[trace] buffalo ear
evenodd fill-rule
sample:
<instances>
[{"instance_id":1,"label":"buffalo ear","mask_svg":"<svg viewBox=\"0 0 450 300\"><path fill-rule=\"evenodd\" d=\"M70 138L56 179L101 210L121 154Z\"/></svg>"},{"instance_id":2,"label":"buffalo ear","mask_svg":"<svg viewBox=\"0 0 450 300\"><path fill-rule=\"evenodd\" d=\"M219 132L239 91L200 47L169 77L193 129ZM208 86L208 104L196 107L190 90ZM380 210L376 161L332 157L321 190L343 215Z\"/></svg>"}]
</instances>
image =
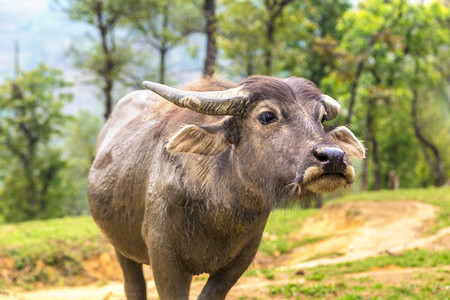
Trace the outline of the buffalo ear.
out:
<instances>
[{"instance_id":1,"label":"buffalo ear","mask_svg":"<svg viewBox=\"0 0 450 300\"><path fill-rule=\"evenodd\" d=\"M186 125L172 137L166 145L167 151L173 154L182 153L193 153L210 156L216 155L223 151L229 144L226 139L225 131L221 125L222 121L208 126Z\"/></svg>"},{"instance_id":2,"label":"buffalo ear","mask_svg":"<svg viewBox=\"0 0 450 300\"><path fill-rule=\"evenodd\" d=\"M352 158L361 159L365 158L365 149L362 144L348 128L344 126L339 126L327 132L327 135L339 146Z\"/></svg>"}]
</instances>

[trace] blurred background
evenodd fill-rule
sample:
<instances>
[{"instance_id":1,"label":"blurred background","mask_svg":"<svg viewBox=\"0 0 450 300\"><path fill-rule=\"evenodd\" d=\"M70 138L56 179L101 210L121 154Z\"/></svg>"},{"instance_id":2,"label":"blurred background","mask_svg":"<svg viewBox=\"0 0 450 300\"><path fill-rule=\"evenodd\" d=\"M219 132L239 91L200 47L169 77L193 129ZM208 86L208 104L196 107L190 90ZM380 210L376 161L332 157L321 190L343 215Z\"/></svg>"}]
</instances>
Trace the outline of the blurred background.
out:
<instances>
[{"instance_id":1,"label":"blurred background","mask_svg":"<svg viewBox=\"0 0 450 300\"><path fill-rule=\"evenodd\" d=\"M358 165L358 182L353 186L353 191L436 186L444 185L450 173L450 18L448 1L354 1L338 0L306 1L288 0L256 1L147 0L107 1L79 0L24 0L17 2L2 0L0 4L1 19L0 62L0 220L8 222L88 213L86 197L86 177L93 157L96 135L117 100L134 89L140 89L144 79L178 86L215 73L237 82L250 75L259 74L282 77L299 76L309 78L324 91L341 102L343 111L335 123L348 125L365 144L368 158Z\"/></svg>"},{"instance_id":2,"label":"blurred background","mask_svg":"<svg viewBox=\"0 0 450 300\"><path fill-rule=\"evenodd\" d=\"M354 162L358 177L351 190L324 197L324 201L346 194L369 191L405 189L424 190L449 184L450 160L450 1L374 0L361 1L339 0L26 0L18 1L0 0L0 224L89 214L86 195L87 175L94 156L96 136L117 101L132 90L141 89L143 79L181 87L205 76L216 74L236 82L251 75L262 74L279 77L299 76L309 79L342 104L341 115L332 123L346 125L363 141L367 151L367 159Z\"/></svg>"}]
</instances>

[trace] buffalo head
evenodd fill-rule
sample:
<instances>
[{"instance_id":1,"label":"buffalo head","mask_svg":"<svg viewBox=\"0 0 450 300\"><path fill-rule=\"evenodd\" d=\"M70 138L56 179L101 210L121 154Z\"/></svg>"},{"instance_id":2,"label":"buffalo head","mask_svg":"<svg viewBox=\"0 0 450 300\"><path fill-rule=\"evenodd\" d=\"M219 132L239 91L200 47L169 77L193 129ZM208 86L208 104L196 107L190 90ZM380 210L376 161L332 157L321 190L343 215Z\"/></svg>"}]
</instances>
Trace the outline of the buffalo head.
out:
<instances>
[{"instance_id":1,"label":"buffalo head","mask_svg":"<svg viewBox=\"0 0 450 300\"><path fill-rule=\"evenodd\" d=\"M332 97L323 94L312 82L302 78L293 77L286 79L281 79L263 76L253 76L243 81L238 87L223 91L207 92L182 91L151 82L144 82L144 86L177 105L204 114L225 116L212 123L204 125L187 124L168 140L166 148L171 154L192 153L209 156L214 156L227 151L231 151L237 177L251 190L272 198L300 197L313 193L331 192L351 184L356 176L349 157L362 159L365 154L364 148L351 131L345 126L334 127L326 125L327 121L334 119L339 114L340 106Z\"/></svg>"}]
</instances>

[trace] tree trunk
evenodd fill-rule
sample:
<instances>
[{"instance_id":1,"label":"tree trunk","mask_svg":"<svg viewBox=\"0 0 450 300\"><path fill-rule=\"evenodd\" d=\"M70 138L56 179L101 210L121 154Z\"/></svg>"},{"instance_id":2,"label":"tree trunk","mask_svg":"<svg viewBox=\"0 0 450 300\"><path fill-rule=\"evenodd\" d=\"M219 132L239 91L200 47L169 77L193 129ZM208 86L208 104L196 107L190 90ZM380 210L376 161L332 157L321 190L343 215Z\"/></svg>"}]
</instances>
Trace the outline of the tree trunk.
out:
<instances>
[{"instance_id":1,"label":"tree trunk","mask_svg":"<svg viewBox=\"0 0 450 300\"><path fill-rule=\"evenodd\" d=\"M167 51L167 48L163 47L160 50L160 58L159 75L159 82L162 84L166 83L165 82L165 59Z\"/></svg>"},{"instance_id":2,"label":"tree trunk","mask_svg":"<svg viewBox=\"0 0 450 300\"><path fill-rule=\"evenodd\" d=\"M265 0L264 3L266 9L269 16L266 25L266 41L267 43L265 49L265 75L271 75L272 71L272 60L273 56L272 52L272 48L274 44L274 37L276 28L275 24L277 19L281 14L283 10L289 3L294 0Z\"/></svg>"},{"instance_id":3,"label":"tree trunk","mask_svg":"<svg viewBox=\"0 0 450 300\"><path fill-rule=\"evenodd\" d=\"M346 120L346 124L349 125L351 121L351 118L353 114L353 109L355 102L355 101L357 94L357 90L359 83L360 78L362 74L362 72L364 68L364 60L362 60L358 63L357 70L357 71L351 85L351 94L350 99L347 116Z\"/></svg>"},{"instance_id":4,"label":"tree trunk","mask_svg":"<svg viewBox=\"0 0 450 300\"><path fill-rule=\"evenodd\" d=\"M366 141L366 145L367 149L366 153L366 157L363 161L362 172L361 186L361 190L364 191L368 190L368 176L369 160L371 156L371 143L369 142L371 138L370 135L372 134L371 131L371 123L370 110L368 109L366 113L366 117L365 134L364 140Z\"/></svg>"},{"instance_id":5,"label":"tree trunk","mask_svg":"<svg viewBox=\"0 0 450 300\"><path fill-rule=\"evenodd\" d=\"M22 161L22 163L23 171L25 176L27 189L26 191L28 208L28 218L32 219L36 217L38 200L37 197L37 191L35 181L33 177L33 171L31 158Z\"/></svg>"},{"instance_id":6,"label":"tree trunk","mask_svg":"<svg viewBox=\"0 0 450 300\"><path fill-rule=\"evenodd\" d=\"M445 174L444 165L439 150L430 140L425 137L419 124L417 112L418 98L419 98L417 89L413 89L413 97L411 105L411 111L412 121L415 135L421 145L426 161L430 168L435 178L435 183L437 186L441 186L445 184Z\"/></svg>"},{"instance_id":7,"label":"tree trunk","mask_svg":"<svg viewBox=\"0 0 450 300\"><path fill-rule=\"evenodd\" d=\"M360 78L364 69L365 60L369 57L374 46L379 37L384 32L390 28L395 26L402 17L402 10L406 1L404 1L399 4L398 11L394 10L391 15L386 17L386 20L382 27L375 33L370 36L370 40L368 46L360 56L360 60L358 63L356 72L355 77L352 82L351 89L351 96L349 104L347 117L346 120L346 125L350 124L353 113L353 109L355 102ZM388 21L392 16L393 18L391 22Z\"/></svg>"},{"instance_id":8,"label":"tree trunk","mask_svg":"<svg viewBox=\"0 0 450 300\"><path fill-rule=\"evenodd\" d=\"M361 184L361 189L362 191L366 191L368 188L368 164L370 156L370 152L369 149L367 149L366 154L366 156L362 163L363 163L362 167Z\"/></svg>"},{"instance_id":9,"label":"tree trunk","mask_svg":"<svg viewBox=\"0 0 450 300\"><path fill-rule=\"evenodd\" d=\"M266 37L267 43L265 51L265 75L266 75L270 76L272 72L272 48L274 43L274 39L275 23L276 17L272 15L269 19L266 25Z\"/></svg>"},{"instance_id":10,"label":"tree trunk","mask_svg":"<svg viewBox=\"0 0 450 300\"><path fill-rule=\"evenodd\" d=\"M168 40L164 37L162 41L161 40L161 45L159 49L160 58L159 71L159 82L162 84L166 83L165 82L166 65L165 64L166 56L169 49L167 41ZM168 28L169 16L169 5L166 3L163 8L163 15L162 26L165 30L166 29Z\"/></svg>"},{"instance_id":11,"label":"tree trunk","mask_svg":"<svg viewBox=\"0 0 450 300\"><path fill-rule=\"evenodd\" d=\"M381 188L381 175L379 158L378 151L378 143L375 135L372 128L371 128L372 132L371 138L373 163L374 181L374 190L380 190Z\"/></svg>"},{"instance_id":12,"label":"tree trunk","mask_svg":"<svg viewBox=\"0 0 450 300\"><path fill-rule=\"evenodd\" d=\"M247 53L247 57L246 72L247 73L246 76L248 77L254 74L254 56L252 51L248 51Z\"/></svg>"},{"instance_id":13,"label":"tree trunk","mask_svg":"<svg viewBox=\"0 0 450 300\"><path fill-rule=\"evenodd\" d=\"M104 102L105 109L104 116L105 120L107 120L112 111L112 99L113 81L109 78L105 77L104 79L105 81L105 85L103 89L103 91L105 99L105 104Z\"/></svg>"},{"instance_id":14,"label":"tree trunk","mask_svg":"<svg viewBox=\"0 0 450 300\"><path fill-rule=\"evenodd\" d=\"M207 39L206 55L205 59L204 64L203 76L205 77L212 76L215 72L217 52L216 36L217 30L217 21L215 13L215 0L204 0L204 5L203 10L206 23L205 31Z\"/></svg>"},{"instance_id":15,"label":"tree trunk","mask_svg":"<svg viewBox=\"0 0 450 300\"><path fill-rule=\"evenodd\" d=\"M363 159L363 165L361 187L363 191L368 189L369 167L368 163L370 156L373 164L374 190L378 190L381 189L381 176L379 159L378 148L378 143L373 128L373 124L374 116L373 112L375 108L375 98L369 98L366 116L365 141L368 148L365 161Z\"/></svg>"},{"instance_id":16,"label":"tree trunk","mask_svg":"<svg viewBox=\"0 0 450 300\"><path fill-rule=\"evenodd\" d=\"M41 178L43 182L42 187L40 193L40 202L39 200L40 211L45 213L46 212L48 208L47 197L48 192L52 182L55 176L57 171L56 166L52 164L45 171L41 176Z\"/></svg>"},{"instance_id":17,"label":"tree trunk","mask_svg":"<svg viewBox=\"0 0 450 300\"><path fill-rule=\"evenodd\" d=\"M105 57L105 63L102 70L101 75L103 78L104 84L103 91L104 95L105 107L104 117L106 121L107 120L112 111L112 92L114 83L111 77L114 66L114 61L111 55L111 50L108 44L108 33L110 29L107 24L104 23L104 16L103 1L98 1L96 8L97 26L100 33L101 39L102 50Z\"/></svg>"}]
</instances>

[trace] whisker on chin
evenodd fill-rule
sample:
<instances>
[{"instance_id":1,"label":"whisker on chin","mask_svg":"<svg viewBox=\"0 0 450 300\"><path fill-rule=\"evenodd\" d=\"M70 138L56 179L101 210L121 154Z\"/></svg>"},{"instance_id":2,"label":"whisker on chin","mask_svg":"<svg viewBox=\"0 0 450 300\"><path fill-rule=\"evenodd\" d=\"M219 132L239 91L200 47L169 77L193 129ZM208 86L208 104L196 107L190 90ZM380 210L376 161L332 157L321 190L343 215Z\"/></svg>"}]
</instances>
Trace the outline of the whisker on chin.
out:
<instances>
[{"instance_id":1,"label":"whisker on chin","mask_svg":"<svg viewBox=\"0 0 450 300\"><path fill-rule=\"evenodd\" d=\"M284 191L287 195L291 197L295 197L299 195L300 195L302 189L300 184L297 182L292 182L285 186Z\"/></svg>"}]
</instances>

